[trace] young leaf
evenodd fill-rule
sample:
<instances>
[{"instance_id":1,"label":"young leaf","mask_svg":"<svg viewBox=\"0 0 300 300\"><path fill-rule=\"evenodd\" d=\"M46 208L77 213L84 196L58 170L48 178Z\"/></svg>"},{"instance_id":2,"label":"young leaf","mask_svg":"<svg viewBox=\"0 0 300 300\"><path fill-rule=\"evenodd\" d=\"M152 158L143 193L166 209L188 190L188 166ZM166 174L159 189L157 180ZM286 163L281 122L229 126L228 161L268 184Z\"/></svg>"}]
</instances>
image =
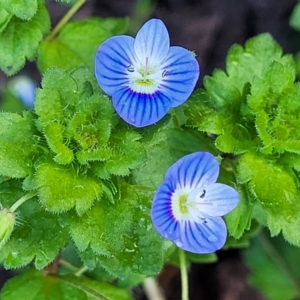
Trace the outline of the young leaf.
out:
<instances>
[{"instance_id":1,"label":"young leaf","mask_svg":"<svg viewBox=\"0 0 300 300\"><path fill-rule=\"evenodd\" d=\"M90 209L95 199L100 198L102 191L101 182L90 178L84 175L79 175L75 168L68 166L61 166L51 162L47 163L44 163L38 166L34 179L38 188L40 202L50 211L57 213L65 212L75 207L77 214L81 215Z\"/></svg>"},{"instance_id":2,"label":"young leaf","mask_svg":"<svg viewBox=\"0 0 300 300\"><path fill-rule=\"evenodd\" d=\"M295 217L297 212L293 209L297 201L297 188L293 178L288 170L274 162L266 159L259 155L249 152L240 157L238 168L238 181L241 183L246 184L251 194L259 201L260 201L265 210L269 210L274 216L288 216Z\"/></svg>"},{"instance_id":3,"label":"young leaf","mask_svg":"<svg viewBox=\"0 0 300 300\"><path fill-rule=\"evenodd\" d=\"M30 114L26 113L23 117L17 114L2 112L0 115L0 174L6 176L17 178L23 178L31 172L33 155L38 151L34 146L35 144L33 137L34 132L32 119Z\"/></svg>"}]
</instances>

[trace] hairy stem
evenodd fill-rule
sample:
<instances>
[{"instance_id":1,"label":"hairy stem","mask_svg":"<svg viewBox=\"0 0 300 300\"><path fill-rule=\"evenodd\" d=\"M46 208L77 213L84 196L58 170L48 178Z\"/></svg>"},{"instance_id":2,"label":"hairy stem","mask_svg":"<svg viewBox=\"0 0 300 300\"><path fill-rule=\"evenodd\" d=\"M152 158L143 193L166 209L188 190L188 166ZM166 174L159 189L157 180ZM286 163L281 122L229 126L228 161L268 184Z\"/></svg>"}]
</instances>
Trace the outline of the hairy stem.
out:
<instances>
[{"instance_id":1,"label":"hairy stem","mask_svg":"<svg viewBox=\"0 0 300 300\"><path fill-rule=\"evenodd\" d=\"M298 296L300 296L300 283L296 277L294 275L285 261L274 246L265 235L264 233L259 233L258 238L264 248L274 262L281 271L285 274L292 284L297 292Z\"/></svg>"},{"instance_id":2,"label":"hairy stem","mask_svg":"<svg viewBox=\"0 0 300 300\"><path fill-rule=\"evenodd\" d=\"M185 252L181 249L179 249L180 270L181 274L181 278L182 294L182 300L188 300L189 296L188 295L188 278L186 262Z\"/></svg>"},{"instance_id":3,"label":"hairy stem","mask_svg":"<svg viewBox=\"0 0 300 300\"><path fill-rule=\"evenodd\" d=\"M15 212L17 208L23 204L25 202L38 194L37 193L35 190L35 192L31 192L25 195L18 200L11 206L10 210L11 212Z\"/></svg>"},{"instance_id":4,"label":"hairy stem","mask_svg":"<svg viewBox=\"0 0 300 300\"><path fill-rule=\"evenodd\" d=\"M46 38L45 40L49 41L53 40L53 39L61 29L69 20L79 9L86 1L87 0L78 0L64 16L54 28Z\"/></svg>"}]
</instances>

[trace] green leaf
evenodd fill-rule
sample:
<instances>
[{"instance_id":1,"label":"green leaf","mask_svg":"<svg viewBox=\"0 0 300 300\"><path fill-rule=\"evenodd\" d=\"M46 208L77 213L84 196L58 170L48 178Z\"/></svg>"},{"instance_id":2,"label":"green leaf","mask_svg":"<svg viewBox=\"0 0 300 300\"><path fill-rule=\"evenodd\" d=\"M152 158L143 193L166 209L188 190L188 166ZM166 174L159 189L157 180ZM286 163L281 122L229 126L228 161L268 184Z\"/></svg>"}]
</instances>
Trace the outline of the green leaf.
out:
<instances>
[{"instance_id":1,"label":"green leaf","mask_svg":"<svg viewBox=\"0 0 300 300\"><path fill-rule=\"evenodd\" d=\"M77 214L81 215L90 209L95 199L100 198L102 191L101 182L91 179L84 175L79 174L75 168L63 166L48 162L50 163L44 163L38 166L34 179L38 188L39 198L41 202L49 211L57 213L65 212L75 207Z\"/></svg>"},{"instance_id":2,"label":"green leaf","mask_svg":"<svg viewBox=\"0 0 300 300\"><path fill-rule=\"evenodd\" d=\"M102 20L97 18L89 18L91 19L70 22L64 26L59 35L57 39L58 41L79 56L83 61L87 67L94 70L94 59L98 48L102 42L109 38L109 37L113 35L102 26Z\"/></svg>"},{"instance_id":3,"label":"green leaf","mask_svg":"<svg viewBox=\"0 0 300 300\"><path fill-rule=\"evenodd\" d=\"M111 18L94 18L95 21L98 22L101 27L102 28L112 33L112 35L119 35L127 32L127 30L129 26L129 19L127 18L113 18L109 17Z\"/></svg>"},{"instance_id":4,"label":"green leaf","mask_svg":"<svg viewBox=\"0 0 300 300\"><path fill-rule=\"evenodd\" d=\"M34 155L37 151L34 145L35 143L33 136L34 132L32 119L30 114L26 113L23 117L17 114L4 112L0 114L0 174L6 176L17 178L23 178L31 171L32 165L32 160Z\"/></svg>"},{"instance_id":5,"label":"green leaf","mask_svg":"<svg viewBox=\"0 0 300 300\"><path fill-rule=\"evenodd\" d=\"M36 54L38 46L44 35L49 31L50 25L49 16L44 4L40 3L37 13L36 13L31 21L24 21L16 17L12 17L6 28L0 35L0 46L1 50L0 55L0 68L8 75L12 75L19 71L24 66L26 59L33 60Z\"/></svg>"},{"instance_id":6,"label":"green leaf","mask_svg":"<svg viewBox=\"0 0 300 300\"><path fill-rule=\"evenodd\" d=\"M294 8L294 9L290 17L290 25L295 29L299 31L300 31L300 3L298 2Z\"/></svg>"},{"instance_id":7,"label":"green leaf","mask_svg":"<svg viewBox=\"0 0 300 300\"><path fill-rule=\"evenodd\" d=\"M88 300L128 300L132 299L127 291L123 290L112 285L111 284L97 281L85 277L65 276L60 276L46 275L41 272L31 269L30 269L23 273L13 278L7 282L1 293L1 299L6 300L12 300L10 299L19 300L24 299L24 295L26 295L26 300L51 299L65 299Z\"/></svg>"},{"instance_id":8,"label":"green leaf","mask_svg":"<svg viewBox=\"0 0 300 300\"><path fill-rule=\"evenodd\" d=\"M122 188L122 201L118 202L114 205L103 199L100 203L95 204L92 208L83 215L79 217L74 214L70 220L69 223L71 235L76 245L80 251L85 251L89 245L95 253L107 255L111 255L124 249L126 236L130 235L132 231L134 208L137 204L137 196L133 194L129 188ZM117 226L112 226L117 219Z\"/></svg>"},{"instance_id":9,"label":"green leaf","mask_svg":"<svg viewBox=\"0 0 300 300\"><path fill-rule=\"evenodd\" d=\"M128 25L127 19L110 18L104 19L94 17L87 20L83 20L70 22L64 26L55 40L51 41L44 41L39 48L38 65L40 71L44 72L52 67L58 67L67 70L71 70L81 66L87 66L90 70L94 70L94 61L96 52L101 43L110 37L114 34L124 33Z\"/></svg>"},{"instance_id":10,"label":"green leaf","mask_svg":"<svg viewBox=\"0 0 300 300\"><path fill-rule=\"evenodd\" d=\"M10 21L13 16L13 15L7 12L4 8L0 7L0 34L4 31Z\"/></svg>"},{"instance_id":11,"label":"green leaf","mask_svg":"<svg viewBox=\"0 0 300 300\"><path fill-rule=\"evenodd\" d=\"M274 61L264 69L260 78L254 78L251 88L251 93L248 98L248 104L255 115L255 124L257 132L263 144L261 151L265 154L271 154L274 149L275 138L280 138L277 148L282 147L282 142L288 138L290 129L287 125L285 121L284 111L287 106L286 99L296 96L294 93L294 83L295 75L294 68L289 66L284 66L278 62ZM289 115L292 114L288 107Z\"/></svg>"},{"instance_id":12,"label":"green leaf","mask_svg":"<svg viewBox=\"0 0 300 300\"><path fill-rule=\"evenodd\" d=\"M290 271L295 281L299 282L300 278L299 268L296 262L300 254L300 249L289 245L280 237L270 239L265 233L260 233L259 238L254 240L250 248L245 251L246 264L250 269L251 273L249 280L252 285L265 295L266 298L272 300L279 300L283 299L290 300L295 299L299 296L294 284L291 280L291 276L286 274L286 270Z\"/></svg>"},{"instance_id":13,"label":"green leaf","mask_svg":"<svg viewBox=\"0 0 300 300\"><path fill-rule=\"evenodd\" d=\"M294 180L290 173L284 168L276 163L265 159L261 156L250 152L245 154L240 158L238 168L238 179L240 183L247 184L251 194L258 200L260 201L264 208L270 211L274 216L278 216L282 215L287 216L295 216L296 214L295 208L297 189Z\"/></svg>"},{"instance_id":14,"label":"green leaf","mask_svg":"<svg viewBox=\"0 0 300 300\"><path fill-rule=\"evenodd\" d=\"M109 146L113 148L112 154L106 162L105 165L109 173L116 175L125 176L130 175L130 169L134 169L140 166L145 160L145 151L142 145L139 141L141 137L140 135L134 132L124 131L120 131L114 133L110 139Z\"/></svg>"},{"instance_id":15,"label":"green leaf","mask_svg":"<svg viewBox=\"0 0 300 300\"><path fill-rule=\"evenodd\" d=\"M249 230L251 225L252 204L249 199L251 199L245 190L241 187L237 188L238 191L240 196L240 200L238 205L235 209L225 216L228 231L230 236L234 237L236 239L240 239L246 230Z\"/></svg>"},{"instance_id":16,"label":"green leaf","mask_svg":"<svg viewBox=\"0 0 300 300\"><path fill-rule=\"evenodd\" d=\"M31 20L36 13L38 8L38 1L36 0L0 0L0 5L8 12L12 14L17 16L19 18L25 20Z\"/></svg>"},{"instance_id":17,"label":"green leaf","mask_svg":"<svg viewBox=\"0 0 300 300\"><path fill-rule=\"evenodd\" d=\"M73 238L79 250L78 254L89 268L95 268L98 263L110 274L122 280L136 274L142 274L146 276L151 276L157 274L162 268L165 260L166 250L171 244L160 237L154 228L150 216L150 208L151 204L150 197L143 195L136 190L124 183L120 183L120 192L122 199L114 205L108 203L103 201L96 205L79 220L73 219L70 224L70 230ZM118 222L116 226L110 226L115 223L116 218Z\"/></svg>"},{"instance_id":18,"label":"green leaf","mask_svg":"<svg viewBox=\"0 0 300 300\"><path fill-rule=\"evenodd\" d=\"M54 161L60 164L67 164L71 163L74 159L74 155L71 149L70 150L64 142L64 135L63 137L64 130L64 126L58 123L53 122L48 124L44 127L44 133L50 148L56 155L54 158Z\"/></svg>"},{"instance_id":19,"label":"green leaf","mask_svg":"<svg viewBox=\"0 0 300 300\"><path fill-rule=\"evenodd\" d=\"M244 48L239 45L232 46L228 53L226 63L226 68L230 82L233 84L242 92L244 85L248 82L252 83L254 77L260 77L261 73L265 66L275 60L285 66L294 66L293 58L289 55L282 55L282 50L269 34L261 34L253 38L249 39L246 43Z\"/></svg>"},{"instance_id":20,"label":"green leaf","mask_svg":"<svg viewBox=\"0 0 300 300\"><path fill-rule=\"evenodd\" d=\"M72 70L76 68L84 65L84 63L80 56L58 41L55 40L50 42L48 41L44 41L40 44L38 53L37 64L38 68L41 73L44 73L51 68L55 67L67 70Z\"/></svg>"},{"instance_id":21,"label":"green leaf","mask_svg":"<svg viewBox=\"0 0 300 300\"><path fill-rule=\"evenodd\" d=\"M7 242L0 250L0 262L1 260L7 269L23 267L33 261L36 268L41 269L48 265L58 254L61 248L65 246L69 239L69 235L68 231L63 224L65 222L58 216L50 213L42 209L36 198L32 198L25 203L18 209L17 220L18 225L14 229L9 240ZM12 192L9 189L7 192L2 194L2 204L6 206L12 205L17 199L7 201L7 195Z\"/></svg>"}]
</instances>

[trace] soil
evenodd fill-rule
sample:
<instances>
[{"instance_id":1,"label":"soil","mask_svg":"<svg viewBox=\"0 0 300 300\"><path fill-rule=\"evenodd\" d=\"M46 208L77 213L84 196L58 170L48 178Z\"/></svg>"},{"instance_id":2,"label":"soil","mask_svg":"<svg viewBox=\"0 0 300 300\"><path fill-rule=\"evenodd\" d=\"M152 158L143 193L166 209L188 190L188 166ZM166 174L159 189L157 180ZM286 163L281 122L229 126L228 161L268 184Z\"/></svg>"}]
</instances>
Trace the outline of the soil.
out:
<instances>
[{"instance_id":1,"label":"soil","mask_svg":"<svg viewBox=\"0 0 300 300\"><path fill-rule=\"evenodd\" d=\"M168 28L172 45L179 45L196 52L201 69L201 76L198 82L198 86L202 85L203 76L210 75L215 68L224 68L226 55L231 45L235 43L244 44L247 39L263 32L269 32L281 46L285 53L295 53L300 50L300 35L289 26L289 17L297 0L198 0L158 0L150 15L146 15L137 20L142 23L147 19L153 17L162 19ZM189 280L190 300L263 300L262 296L247 284L247 276L249 272L243 263L241 256L243 252L236 250L218 252L219 262L212 264L195 264L190 267ZM123 16L134 15L134 0L97 0L88 2L76 16L77 19L92 15L97 16ZM166 266L159 278L159 282L163 289L167 299L174 300L180 299L180 277L179 270L172 266ZM49 4L52 14L52 20L54 25L66 11L65 7L54 2ZM147 299L141 287L136 287L133 292L135 299L142 300ZM12 273L0 270L0 287ZM28 64L27 69L35 77L39 76L36 72L33 64ZM0 72L0 88L7 78Z\"/></svg>"}]
</instances>

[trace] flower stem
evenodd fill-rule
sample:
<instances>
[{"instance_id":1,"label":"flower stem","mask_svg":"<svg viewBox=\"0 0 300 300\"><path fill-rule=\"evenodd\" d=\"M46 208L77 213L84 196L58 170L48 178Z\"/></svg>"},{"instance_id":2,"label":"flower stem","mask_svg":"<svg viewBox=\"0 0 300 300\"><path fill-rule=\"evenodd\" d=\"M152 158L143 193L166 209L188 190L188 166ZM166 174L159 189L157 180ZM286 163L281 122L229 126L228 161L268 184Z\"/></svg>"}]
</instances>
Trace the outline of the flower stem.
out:
<instances>
[{"instance_id":1,"label":"flower stem","mask_svg":"<svg viewBox=\"0 0 300 300\"><path fill-rule=\"evenodd\" d=\"M69 20L79 9L86 1L87 0L78 0L64 16L54 28L46 38L45 40L49 41L53 40L53 39L56 35L61 29Z\"/></svg>"},{"instance_id":2,"label":"flower stem","mask_svg":"<svg viewBox=\"0 0 300 300\"><path fill-rule=\"evenodd\" d=\"M188 300L188 279L186 261L185 252L181 249L179 249L180 270L181 274L182 295L182 300Z\"/></svg>"},{"instance_id":3,"label":"flower stem","mask_svg":"<svg viewBox=\"0 0 300 300\"><path fill-rule=\"evenodd\" d=\"M258 236L258 238L264 248L268 254L272 259L279 269L285 274L292 284L297 292L298 296L300 296L300 284L298 280L290 269L286 262L285 261L274 246L265 235L266 234L260 233Z\"/></svg>"},{"instance_id":4,"label":"flower stem","mask_svg":"<svg viewBox=\"0 0 300 300\"><path fill-rule=\"evenodd\" d=\"M31 192L25 195L18 200L11 206L10 211L13 212L20 206L25 202L33 197L37 195L37 191L33 191L35 192Z\"/></svg>"},{"instance_id":5,"label":"flower stem","mask_svg":"<svg viewBox=\"0 0 300 300\"><path fill-rule=\"evenodd\" d=\"M149 300L166 300L155 278L151 277L148 277L144 279L142 284L146 295Z\"/></svg>"},{"instance_id":6,"label":"flower stem","mask_svg":"<svg viewBox=\"0 0 300 300\"><path fill-rule=\"evenodd\" d=\"M88 270L88 267L84 265L85 266L80 267L82 268L77 269L77 270L74 275L78 277L80 276Z\"/></svg>"}]
</instances>

